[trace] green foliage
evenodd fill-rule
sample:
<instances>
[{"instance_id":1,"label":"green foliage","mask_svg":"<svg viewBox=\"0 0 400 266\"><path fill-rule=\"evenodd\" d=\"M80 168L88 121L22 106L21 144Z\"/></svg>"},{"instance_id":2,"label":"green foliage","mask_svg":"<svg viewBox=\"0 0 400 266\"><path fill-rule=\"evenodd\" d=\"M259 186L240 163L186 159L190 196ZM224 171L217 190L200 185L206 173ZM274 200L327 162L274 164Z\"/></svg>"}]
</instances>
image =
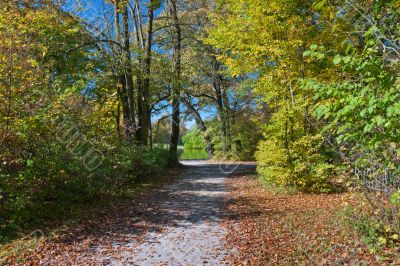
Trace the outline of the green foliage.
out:
<instances>
[{"instance_id":1,"label":"green foliage","mask_svg":"<svg viewBox=\"0 0 400 266\"><path fill-rule=\"evenodd\" d=\"M279 185L290 186L294 186L304 191L315 192L333 192L334 186L329 184L329 178L332 176L333 166L327 163L324 157L321 153L323 141L323 137L320 135L313 136L304 136L291 144L288 150L283 145L271 140L263 141L260 144L259 151L255 154L258 162L258 172L267 180Z\"/></svg>"},{"instance_id":2,"label":"green foliage","mask_svg":"<svg viewBox=\"0 0 400 266\"><path fill-rule=\"evenodd\" d=\"M225 138L221 133L221 122L217 119L207 121L207 130L206 134L210 137L215 149L215 158L225 160L254 160L254 155L257 149L258 142L262 137L261 130L256 119L257 115L263 115L256 112L245 110L235 112L233 120L234 119L235 122L231 124L228 130L228 137Z\"/></svg>"},{"instance_id":3,"label":"green foliage","mask_svg":"<svg viewBox=\"0 0 400 266\"><path fill-rule=\"evenodd\" d=\"M196 127L195 127L186 132L186 133L182 138L182 139L184 146L185 149L205 149L205 144L201 131Z\"/></svg>"},{"instance_id":4,"label":"green foliage","mask_svg":"<svg viewBox=\"0 0 400 266\"><path fill-rule=\"evenodd\" d=\"M399 229L388 225L381 221L377 219L376 215L368 215L367 213L363 213L351 207L347 207L343 209L343 213L344 217L348 224L354 227L359 230L363 237L363 241L367 244L371 252L375 254L380 253L381 255L383 249L388 247L391 248L398 246L400 238L398 233ZM392 256L398 256L398 254L386 254Z\"/></svg>"},{"instance_id":5,"label":"green foliage","mask_svg":"<svg viewBox=\"0 0 400 266\"><path fill-rule=\"evenodd\" d=\"M167 166L168 151L156 148L152 149L136 147L130 143L121 143L116 145L98 147L103 157L100 165L94 169L89 168L81 158L66 154L67 147L55 142L50 151L44 151L36 150L37 156L33 156L19 171L7 171L4 166L0 168L0 183L2 199L0 230L4 236L11 234L18 228L25 226L31 219L43 219L51 209L56 212L57 208L64 209L75 203L83 202L104 194L121 192L135 186L137 182L160 174Z\"/></svg>"},{"instance_id":6,"label":"green foliage","mask_svg":"<svg viewBox=\"0 0 400 266\"><path fill-rule=\"evenodd\" d=\"M258 171L266 180L270 181L279 185L289 185L291 182L290 169L286 166L288 166L289 159L286 152L284 147L279 146L276 142L267 140L259 142L259 150L256 154L256 158L258 162Z\"/></svg>"},{"instance_id":7,"label":"green foliage","mask_svg":"<svg viewBox=\"0 0 400 266\"><path fill-rule=\"evenodd\" d=\"M324 131L335 136L338 143L341 144L346 142L357 143L357 148L363 147L364 149L375 150L385 146L388 151L391 148L389 143L399 143L399 130L398 123L400 116L400 112L398 111L400 98L400 84L398 78L390 69L386 68L384 62L374 53L367 52L367 48L366 52L342 62L340 66L344 72L350 71L359 80L346 80L320 83L314 80L307 80L304 85L308 88L312 88L314 92L314 99L318 102L314 107L315 116L319 119L327 122L324 127ZM342 58L339 55L334 58Z\"/></svg>"},{"instance_id":8,"label":"green foliage","mask_svg":"<svg viewBox=\"0 0 400 266\"><path fill-rule=\"evenodd\" d=\"M209 159L209 157L207 151L203 149L188 149L184 148L183 150L179 150L180 154L179 155L179 159L182 160L205 160Z\"/></svg>"},{"instance_id":9,"label":"green foliage","mask_svg":"<svg viewBox=\"0 0 400 266\"><path fill-rule=\"evenodd\" d=\"M311 51L305 51L305 47L313 41L319 42L325 35L314 34L321 29L316 25L303 22L313 20L312 3L301 1L290 1L280 0L276 1L242 0L240 1L226 1L222 4L220 13L214 14L213 21L216 26L210 29L210 38L206 40L224 52L218 58L227 65L232 76L244 75L250 73L257 73L253 75L255 93L259 99L260 108L267 105L270 112L267 121L261 119L260 115L254 119L260 128L265 140L260 142L256 156L258 163L258 171L263 177L272 182L283 185L294 185L303 190L327 192L331 190L329 184L332 166L327 163L328 159L324 154L324 139L313 127L314 120L309 112L312 106L312 90L302 90L300 80L304 77L310 75L317 75L326 70L321 66L312 66L306 61L304 56L312 54L320 58L324 55L316 45L312 45ZM232 34L239 30L241 34ZM323 33L329 36L329 32Z\"/></svg>"},{"instance_id":10,"label":"green foliage","mask_svg":"<svg viewBox=\"0 0 400 266\"><path fill-rule=\"evenodd\" d=\"M87 42L88 35L76 20L51 8L31 8L27 2L19 4L14 1L2 1L0 8L0 92L0 242L14 236L28 227L69 209L73 204L85 202L105 194L116 194L133 187L142 179L147 179L159 174L167 165L167 152L163 150L139 147L134 143L126 141L119 136L114 114L116 110L118 100L116 95L109 92L115 90L116 85L109 82L110 78L97 73L104 70L99 61L101 61L91 45L81 45ZM90 83L95 83L97 87L95 96L88 92Z\"/></svg>"},{"instance_id":11,"label":"green foliage","mask_svg":"<svg viewBox=\"0 0 400 266\"><path fill-rule=\"evenodd\" d=\"M241 160L254 160L254 156L257 150L258 142L262 139L262 135L261 130L258 124L259 119L264 114L250 110L246 110L247 115L237 114L235 118L235 122L232 126L231 133L232 142L231 140L233 153Z\"/></svg>"},{"instance_id":12,"label":"green foliage","mask_svg":"<svg viewBox=\"0 0 400 266\"><path fill-rule=\"evenodd\" d=\"M322 133L331 140L331 144L349 164L360 169L368 169L366 173L358 174L359 180L371 205L377 210L373 213L367 214L360 218L358 226L365 237L366 242L371 245L374 251L378 247L399 245L398 238L400 231L400 209L398 205L398 192L392 193L398 189L400 166L399 162L400 120L399 104L400 100L399 62L398 58L399 50L398 44L399 28L394 25L394 21L399 21L398 1L385 1L359 2L355 1L355 5L343 6L324 3L319 6L323 13L322 18L333 25L332 29L343 37L335 46L326 47L315 45L305 52L305 56L317 65L324 65L329 69L333 69L337 72L337 76L313 76L305 79L303 85L306 90L312 90L315 103L312 109ZM339 18L328 14L339 10L343 15ZM319 56L312 51L317 51L324 56ZM347 35L349 31L353 32L352 36Z\"/></svg>"},{"instance_id":13,"label":"green foliage","mask_svg":"<svg viewBox=\"0 0 400 266\"><path fill-rule=\"evenodd\" d=\"M397 191L391 195L390 200L391 203L396 206L400 206L400 190Z\"/></svg>"}]
</instances>

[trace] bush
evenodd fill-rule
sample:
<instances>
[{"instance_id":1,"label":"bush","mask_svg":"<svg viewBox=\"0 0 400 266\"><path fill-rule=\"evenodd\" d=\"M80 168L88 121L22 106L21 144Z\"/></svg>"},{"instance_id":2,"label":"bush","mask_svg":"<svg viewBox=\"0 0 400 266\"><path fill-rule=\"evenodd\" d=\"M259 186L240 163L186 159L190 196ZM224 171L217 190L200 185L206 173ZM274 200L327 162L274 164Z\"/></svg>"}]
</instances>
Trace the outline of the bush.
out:
<instances>
[{"instance_id":1,"label":"bush","mask_svg":"<svg viewBox=\"0 0 400 266\"><path fill-rule=\"evenodd\" d=\"M374 212L376 212L366 201L367 206L362 208L356 208L348 206L343 209L343 216L348 224L353 227L357 229L363 237L363 241L367 244L371 252L378 254L382 254L382 251L387 251L384 257L392 257L393 255L398 258L399 256L398 252L396 252L396 247L399 247L400 243L400 239L399 234L400 231L398 225L391 225L386 223L379 218ZM389 248L395 248L392 250ZM390 254L393 252L394 250L394 254Z\"/></svg>"},{"instance_id":2,"label":"bush","mask_svg":"<svg viewBox=\"0 0 400 266\"><path fill-rule=\"evenodd\" d=\"M259 143L259 149L256 153L256 157L258 164L257 169L261 176L267 181L271 182L275 184L285 186L291 183L290 169L286 166L288 166L289 159L286 152L284 148L279 146L275 141L269 140L264 140Z\"/></svg>"},{"instance_id":3,"label":"bush","mask_svg":"<svg viewBox=\"0 0 400 266\"><path fill-rule=\"evenodd\" d=\"M62 143L53 142L50 149L36 149L34 155L24 162L20 159L16 159L9 161L4 160L5 156L1 157L0 166L0 231L2 236L12 236L15 232L35 220L39 219L44 215L48 215L50 211L64 209L75 203L86 201L106 193L118 193L135 186L138 181L160 174L167 167L167 150L143 148L128 142L119 143L111 148L97 145L98 150L103 157L100 165L95 168L89 168L83 159L72 155ZM21 165L16 168L9 168L12 161L16 166L16 160ZM45 147L44 143L38 143L40 147Z\"/></svg>"},{"instance_id":4,"label":"bush","mask_svg":"<svg viewBox=\"0 0 400 266\"><path fill-rule=\"evenodd\" d=\"M275 141L271 140L267 140L260 142L259 149L256 154L258 165L258 171L264 179L278 185L289 186L295 186L304 191L317 192L330 192L333 188L328 179L332 176L333 166L329 164L321 153L323 141L322 135L307 135L295 141L287 148Z\"/></svg>"},{"instance_id":5,"label":"bush","mask_svg":"<svg viewBox=\"0 0 400 266\"><path fill-rule=\"evenodd\" d=\"M182 140L186 149L205 149L206 147L206 145L201 132L197 127L194 127L194 128L188 131L182 138Z\"/></svg>"}]
</instances>

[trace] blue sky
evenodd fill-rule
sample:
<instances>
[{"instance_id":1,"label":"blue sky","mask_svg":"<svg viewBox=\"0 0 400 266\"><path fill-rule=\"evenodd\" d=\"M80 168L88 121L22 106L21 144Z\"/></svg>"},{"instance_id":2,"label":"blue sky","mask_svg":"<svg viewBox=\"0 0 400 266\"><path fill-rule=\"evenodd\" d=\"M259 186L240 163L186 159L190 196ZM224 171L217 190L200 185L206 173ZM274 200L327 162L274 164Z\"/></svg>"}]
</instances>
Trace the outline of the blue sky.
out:
<instances>
[{"instance_id":1,"label":"blue sky","mask_svg":"<svg viewBox=\"0 0 400 266\"><path fill-rule=\"evenodd\" d=\"M104 33L108 34L106 35L112 34L112 30L106 29L111 25L104 19L108 17L110 21L113 21L113 5L104 0L65 0L65 4L62 6L63 10L74 14L80 17L90 24L94 25ZM201 112L202 117L205 119L209 119L215 115L215 111L211 110L208 112ZM164 116L167 112L171 113L171 108L167 108L164 113L157 114L152 117L152 121L157 121L160 117ZM188 128L192 128L195 124L195 121L192 119L188 121L184 121L184 125ZM158 16L163 10L164 6L163 5L155 11L155 16ZM146 1L142 1L144 7L142 11L145 15L147 11L145 7L146 5ZM153 47L156 52L160 47ZM182 112L184 107L181 103L181 110ZM93 34L98 34L98 32L93 32ZM144 19L144 23L146 23L145 18ZM161 49L159 52L162 53Z\"/></svg>"}]
</instances>

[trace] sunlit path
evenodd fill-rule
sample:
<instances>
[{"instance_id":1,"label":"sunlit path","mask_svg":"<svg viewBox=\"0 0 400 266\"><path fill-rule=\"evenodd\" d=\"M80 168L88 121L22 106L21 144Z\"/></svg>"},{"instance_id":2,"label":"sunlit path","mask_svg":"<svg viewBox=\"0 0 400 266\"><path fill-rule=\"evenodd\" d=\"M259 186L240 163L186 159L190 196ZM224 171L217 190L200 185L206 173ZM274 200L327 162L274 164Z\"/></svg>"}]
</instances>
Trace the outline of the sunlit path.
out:
<instances>
[{"instance_id":1,"label":"sunlit path","mask_svg":"<svg viewBox=\"0 0 400 266\"><path fill-rule=\"evenodd\" d=\"M104 263L114 265L119 265L119 263L137 265L199 265L203 264L216 265L224 264L224 259L227 254L236 250L225 250L225 240L226 229L220 224L224 217L224 201L228 192L225 183L228 173L221 172L222 165L205 161L187 161L182 163L187 166L180 181L175 184L170 185L153 192L160 195L158 207L165 212L159 215L165 215L161 229L149 232L141 243L134 242L123 245L132 249L124 252L117 258L103 258ZM233 164L232 171L254 170L254 164Z\"/></svg>"}]
</instances>

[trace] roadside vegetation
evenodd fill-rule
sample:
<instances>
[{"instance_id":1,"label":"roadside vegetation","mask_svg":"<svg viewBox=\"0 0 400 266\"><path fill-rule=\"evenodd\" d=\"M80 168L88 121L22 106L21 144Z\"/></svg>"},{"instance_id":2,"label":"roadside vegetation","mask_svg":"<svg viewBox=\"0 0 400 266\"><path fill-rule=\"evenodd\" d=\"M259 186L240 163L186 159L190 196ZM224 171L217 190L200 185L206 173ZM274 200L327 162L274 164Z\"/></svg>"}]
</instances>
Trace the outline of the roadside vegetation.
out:
<instances>
[{"instance_id":1,"label":"roadside vegetation","mask_svg":"<svg viewBox=\"0 0 400 266\"><path fill-rule=\"evenodd\" d=\"M267 106L267 121L257 118L264 138L258 145L256 156L259 174L263 180L279 186L292 187L304 192L331 193L343 190L355 189L362 192L370 208L355 208L350 216L354 218L353 224L361 230L366 241L373 246L371 251L376 252L376 246L393 248L395 255L399 246L400 218L399 191L400 152L399 139L400 134L399 37L399 1L280 1L242 0L238 1L224 1L211 17L213 26L209 28L210 37L206 41L221 51L217 58L227 66L226 72L233 77L248 76L254 83L254 92L261 106Z\"/></svg>"}]
</instances>

